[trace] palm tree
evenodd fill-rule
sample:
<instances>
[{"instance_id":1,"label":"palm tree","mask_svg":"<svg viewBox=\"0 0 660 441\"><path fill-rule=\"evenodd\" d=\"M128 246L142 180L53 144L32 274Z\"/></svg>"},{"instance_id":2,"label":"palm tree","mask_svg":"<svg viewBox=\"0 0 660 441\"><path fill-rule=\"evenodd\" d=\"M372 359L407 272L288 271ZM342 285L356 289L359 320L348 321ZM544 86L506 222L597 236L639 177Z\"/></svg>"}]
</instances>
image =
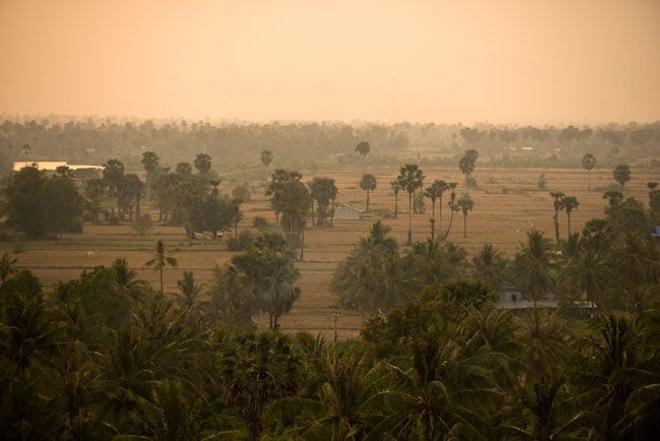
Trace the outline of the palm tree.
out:
<instances>
[{"instance_id":1,"label":"palm tree","mask_svg":"<svg viewBox=\"0 0 660 441\"><path fill-rule=\"evenodd\" d=\"M594 154L590 153L588 153L583 156L582 161L583 169L584 167L587 171L588 175L588 191L590 191L590 174L591 170L595 167L596 162L596 158Z\"/></svg>"},{"instance_id":2,"label":"palm tree","mask_svg":"<svg viewBox=\"0 0 660 441\"><path fill-rule=\"evenodd\" d=\"M147 200L150 205L151 201L150 195L152 184L152 179L154 172L158 169L159 163L159 158L156 153L151 151L147 151L142 154L142 158L141 162L146 173L147 179Z\"/></svg>"},{"instance_id":3,"label":"palm tree","mask_svg":"<svg viewBox=\"0 0 660 441\"><path fill-rule=\"evenodd\" d=\"M122 290L130 295L134 300L138 300L140 289L144 287L144 282L136 279L137 275L135 271L129 269L128 263L125 258L116 258L113 262L111 267L115 275L116 282Z\"/></svg>"},{"instance_id":4,"label":"palm tree","mask_svg":"<svg viewBox=\"0 0 660 441\"><path fill-rule=\"evenodd\" d=\"M370 211L369 210L370 198L370 192L376 189L377 183L375 176L370 174L363 175L359 185L362 190L366 191L367 196L366 201L366 212Z\"/></svg>"},{"instance_id":5,"label":"palm tree","mask_svg":"<svg viewBox=\"0 0 660 441\"><path fill-rule=\"evenodd\" d=\"M213 179L215 180L210 180L209 183L211 185L212 189L212 195L214 196L218 196L219 192L219 186L222 181L221 179Z\"/></svg>"},{"instance_id":6,"label":"palm tree","mask_svg":"<svg viewBox=\"0 0 660 441\"><path fill-rule=\"evenodd\" d=\"M468 213L474 208L474 203L471 199L467 193L466 193L457 201L457 205L462 212L464 217L464 228L463 237L466 238L467 236L467 219Z\"/></svg>"},{"instance_id":7,"label":"palm tree","mask_svg":"<svg viewBox=\"0 0 660 441\"><path fill-rule=\"evenodd\" d=\"M576 197L572 196L563 196L561 200L561 204L562 208L566 211L567 217L567 223L568 235L571 236L571 212L579 207L579 203Z\"/></svg>"},{"instance_id":8,"label":"palm tree","mask_svg":"<svg viewBox=\"0 0 660 441\"><path fill-rule=\"evenodd\" d=\"M456 194L455 190L457 186L457 183L448 183L448 189L450 192L450 198L448 202L448 205L450 209L450 219L447 230L444 235L443 239L446 240L450 232L453 223L454 213L459 210L459 209L456 203Z\"/></svg>"},{"instance_id":9,"label":"palm tree","mask_svg":"<svg viewBox=\"0 0 660 441\"><path fill-rule=\"evenodd\" d=\"M392 181L391 180L390 186L391 190L394 195L394 199L395 203L394 208L394 219L398 218L398 197L399 193L402 188L402 186L399 180L400 179L396 179Z\"/></svg>"},{"instance_id":10,"label":"palm tree","mask_svg":"<svg viewBox=\"0 0 660 441\"><path fill-rule=\"evenodd\" d=\"M210 171L211 167L211 158L208 154L204 153L200 153L196 155L194 162L195 167L200 175L206 175Z\"/></svg>"},{"instance_id":11,"label":"palm tree","mask_svg":"<svg viewBox=\"0 0 660 441\"><path fill-rule=\"evenodd\" d=\"M268 179L268 167L272 161L273 159L273 153L269 150L263 150L261 153L260 157L261 163L262 163L264 167L265 180L267 183Z\"/></svg>"},{"instance_id":12,"label":"palm tree","mask_svg":"<svg viewBox=\"0 0 660 441\"><path fill-rule=\"evenodd\" d=\"M9 252L5 252L0 259L0 285L4 285L4 284L9 277L15 273L15 264L17 263L17 259L13 257Z\"/></svg>"},{"instance_id":13,"label":"palm tree","mask_svg":"<svg viewBox=\"0 0 660 441\"><path fill-rule=\"evenodd\" d=\"M556 244L558 245L560 242L559 217L559 213L563 208L562 201L565 195L564 193L559 191L551 192L550 191L550 195L553 199L554 214L553 219L555 234Z\"/></svg>"},{"instance_id":14,"label":"palm tree","mask_svg":"<svg viewBox=\"0 0 660 441\"><path fill-rule=\"evenodd\" d=\"M494 248L493 244L485 244L477 255L472 260L475 272L476 279L480 281L494 293L498 294L502 292L505 280L506 260L501 252Z\"/></svg>"},{"instance_id":15,"label":"palm tree","mask_svg":"<svg viewBox=\"0 0 660 441\"><path fill-rule=\"evenodd\" d=\"M199 282L195 281L194 275L192 271L183 271L183 279L176 282L180 292L180 304L185 311L190 311L195 307L198 298L202 290L202 286Z\"/></svg>"},{"instance_id":16,"label":"palm tree","mask_svg":"<svg viewBox=\"0 0 660 441\"><path fill-rule=\"evenodd\" d=\"M624 186L631 178L631 173L630 168L627 164L623 164L617 166L613 171L613 175L614 179L618 182L623 191Z\"/></svg>"},{"instance_id":17,"label":"palm tree","mask_svg":"<svg viewBox=\"0 0 660 441\"><path fill-rule=\"evenodd\" d=\"M564 398L564 387L562 380L549 380L544 378L537 381L529 381L518 393L518 398L524 410L530 416L524 420L529 420L531 424L527 427L523 428L511 425L504 425L502 431L507 435L504 439L517 439L525 441L572 441L580 439L586 439L586 428L588 428L590 419L587 412L581 412L561 424L558 421L563 409L569 404L568 399Z\"/></svg>"},{"instance_id":18,"label":"palm tree","mask_svg":"<svg viewBox=\"0 0 660 441\"><path fill-rule=\"evenodd\" d=\"M522 245L514 260L514 270L523 291L531 298L535 307L536 301L543 298L552 288L554 284L551 271L554 266L553 261L553 255L549 241L537 230L532 230L527 233L527 243Z\"/></svg>"},{"instance_id":19,"label":"palm tree","mask_svg":"<svg viewBox=\"0 0 660 441\"><path fill-rule=\"evenodd\" d=\"M607 199L609 203L610 207L612 207L616 205L622 201L623 199L623 195L620 191L614 190L607 190L603 195L603 199Z\"/></svg>"},{"instance_id":20,"label":"palm tree","mask_svg":"<svg viewBox=\"0 0 660 441\"><path fill-rule=\"evenodd\" d=\"M367 141L363 141L359 143L358 143L354 150L360 154L361 158L361 165L363 172L364 170L364 160L370 151L370 145Z\"/></svg>"},{"instance_id":21,"label":"palm tree","mask_svg":"<svg viewBox=\"0 0 660 441\"><path fill-rule=\"evenodd\" d=\"M432 216L430 221L431 223L431 239L434 240L435 238L435 224L436 226L435 214L436 200L439 200L439 215L438 222L439 226L441 225L442 207L442 199L444 192L448 189L448 185L445 181L441 180L435 180L432 185L426 188L424 195L432 200Z\"/></svg>"},{"instance_id":22,"label":"palm tree","mask_svg":"<svg viewBox=\"0 0 660 441\"><path fill-rule=\"evenodd\" d=\"M594 303L600 307L602 305L601 296L606 287L609 270L607 263L600 251L592 249L585 249L580 251L565 265L560 274L558 280L560 284L575 292L588 301Z\"/></svg>"},{"instance_id":23,"label":"palm tree","mask_svg":"<svg viewBox=\"0 0 660 441\"><path fill-rule=\"evenodd\" d=\"M145 267L152 267L159 272L160 280L160 294L163 295L164 293L164 289L163 272L166 267L177 267L178 265L177 260L173 257L166 255L165 248L164 244L162 240L158 240L156 246L156 252L154 258L153 258L145 263Z\"/></svg>"},{"instance_id":24,"label":"palm tree","mask_svg":"<svg viewBox=\"0 0 660 441\"><path fill-rule=\"evenodd\" d=\"M474 170L476 165L476 162L479 156L478 152L474 149L466 150L464 156L460 159L459 164L459 168L465 176L465 184L467 190L468 183L468 179Z\"/></svg>"},{"instance_id":25,"label":"palm tree","mask_svg":"<svg viewBox=\"0 0 660 441\"><path fill-rule=\"evenodd\" d=\"M582 344L577 351L583 358L576 366L578 377L588 393L595 398L594 410L601 419L600 427L602 438L606 440L621 439L654 439L641 437L637 438L631 436L634 431L648 428L649 423L657 429L657 417L645 421L637 420L638 425L633 425L636 416L650 415L654 412L633 406L626 409L626 404L631 399L638 400L640 395L648 397L648 390L642 391L645 386L658 382L658 374L653 372L657 362L648 351L651 340L657 339L657 330L647 327L641 318L622 314L603 315L592 326L591 333L578 342ZM641 391L635 398L633 394L635 390Z\"/></svg>"},{"instance_id":26,"label":"palm tree","mask_svg":"<svg viewBox=\"0 0 660 441\"><path fill-rule=\"evenodd\" d=\"M415 164L407 164L400 168L400 172L399 179L403 188L408 192L409 200L409 211L408 234L407 244L412 246L412 224L413 202L413 195L416 190L422 187L424 176L422 170Z\"/></svg>"}]
</instances>

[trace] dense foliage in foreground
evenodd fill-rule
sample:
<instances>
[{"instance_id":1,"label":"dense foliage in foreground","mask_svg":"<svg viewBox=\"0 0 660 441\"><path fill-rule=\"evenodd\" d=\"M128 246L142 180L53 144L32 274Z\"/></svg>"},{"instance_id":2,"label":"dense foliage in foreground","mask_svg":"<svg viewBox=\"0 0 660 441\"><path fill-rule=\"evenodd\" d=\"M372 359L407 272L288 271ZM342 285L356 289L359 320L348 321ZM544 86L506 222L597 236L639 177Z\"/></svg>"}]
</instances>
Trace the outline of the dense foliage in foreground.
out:
<instances>
[{"instance_id":1,"label":"dense foliage in foreground","mask_svg":"<svg viewBox=\"0 0 660 441\"><path fill-rule=\"evenodd\" d=\"M305 334L287 336L275 331L256 332L250 326L230 327L219 315L214 302L201 301L199 288L189 276L180 282L181 294L167 299L136 278L123 261L85 273L79 279L60 285L46 297L38 280L27 271L12 271L12 260L4 257L0 297L0 430L6 440L139 440L265 439L272 440L452 440L657 439L660 402L660 319L657 302L638 314L621 312L583 322L566 321L558 315L533 313L520 317L493 308L488 289L476 281L449 282L414 301L368 321L360 341L330 344Z\"/></svg>"}]
</instances>

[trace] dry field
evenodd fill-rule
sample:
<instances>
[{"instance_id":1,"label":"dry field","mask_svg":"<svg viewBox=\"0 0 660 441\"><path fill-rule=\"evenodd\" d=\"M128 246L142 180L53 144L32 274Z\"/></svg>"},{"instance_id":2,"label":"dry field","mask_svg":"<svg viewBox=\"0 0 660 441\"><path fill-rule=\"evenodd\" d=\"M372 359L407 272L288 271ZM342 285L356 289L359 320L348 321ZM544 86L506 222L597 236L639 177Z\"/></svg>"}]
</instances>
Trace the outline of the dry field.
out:
<instances>
[{"instance_id":1,"label":"dry field","mask_svg":"<svg viewBox=\"0 0 660 441\"><path fill-rule=\"evenodd\" d=\"M476 205L468 218L468 238L462 236L462 215L456 215L449 240L472 252L485 243L491 243L509 255L513 254L529 228L533 227L546 232L547 237L552 237L552 204L547 191L556 189L577 197L581 206L572 216L573 231L580 231L586 220L602 216L606 201L602 199L602 189L613 183L611 169L593 170L591 176L592 193L587 191L586 171L582 170L492 169L478 167L474 174L481 188L469 191ZM17 256L21 267L30 268L49 289L59 281L77 277L81 271L100 265L108 265L118 256L126 257L130 267L138 271L140 277L157 284L157 273L142 266L150 257L156 239L162 238L179 263L179 268L166 271L166 290L174 291L183 270L193 270L200 280L209 280L214 267L228 261L232 256L223 243L198 241L190 247L181 228L157 226L149 237L139 239L131 235L128 225L110 226L85 225L84 234L66 236L57 241L23 242L19 245L3 243L0 247L20 252ZM306 330L329 333L333 325L336 298L330 293L329 286L335 266L351 249L358 239L368 233L374 219L364 219L358 221L336 220L333 228L307 230L305 240L305 261L298 264L302 277L299 284L303 293L291 312L280 320L286 330ZM365 197L358 184L362 171L358 166L351 169L321 171L318 176L329 176L336 179L339 190L338 202L364 209ZM372 196L372 209L393 209L393 198L389 190L389 182L399 173L397 168L368 168L364 171L377 176L378 187ZM263 187L254 183L253 200L244 205L245 219L241 227L248 228L256 215L275 220L263 194ZM625 194L647 202L646 182L660 179L657 171L632 169L633 179L626 185ZM384 220L392 229L392 234L401 243L405 242L407 227L407 197L402 193L399 201L401 212L399 218ZM352 311L341 311L338 324L342 338L356 336L361 318ZM441 168L425 168L426 184L437 178L463 183L463 178L457 169ZM427 214L413 216L414 239L424 239L429 233L430 202L426 201ZM541 173L545 174L547 190L539 191L536 183ZM445 208L439 231L446 229L449 214ZM562 214L562 235L566 236L566 217Z\"/></svg>"}]
</instances>

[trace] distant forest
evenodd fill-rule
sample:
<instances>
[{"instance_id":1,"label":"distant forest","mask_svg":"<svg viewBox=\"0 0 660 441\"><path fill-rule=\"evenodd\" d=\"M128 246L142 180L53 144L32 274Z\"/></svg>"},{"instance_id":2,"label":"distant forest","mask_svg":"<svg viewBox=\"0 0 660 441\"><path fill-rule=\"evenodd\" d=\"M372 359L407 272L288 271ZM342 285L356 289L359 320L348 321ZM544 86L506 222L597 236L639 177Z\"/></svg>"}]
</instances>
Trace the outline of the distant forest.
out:
<instances>
[{"instance_id":1,"label":"distant forest","mask_svg":"<svg viewBox=\"0 0 660 441\"><path fill-rule=\"evenodd\" d=\"M297 123L227 123L211 124L206 122L172 121L165 123L86 119L72 120L61 117L46 119L4 120L0 126L0 167L5 173L13 160L66 160L70 162L101 164L110 157L119 158L132 170L141 170L140 160L144 151L154 151L166 162L174 163L182 157L190 157L202 152L219 159L216 163L217 171L255 168L259 167L259 153L266 148L274 153L276 167L307 169L320 164L327 165L359 161L359 154L353 150L357 143L367 141L372 149L368 160L374 163L400 163L402 158L413 157L422 164L454 165L458 156L468 147L478 149L484 157L484 165L509 167L581 167L580 159L584 153L593 153L599 158L597 167L607 167L619 163L650 167L660 167L660 122L649 124L630 123L623 125L612 124L598 127L577 126L511 127L480 124L469 127L458 124L413 124L404 122L390 125L360 123L356 124L303 122Z\"/></svg>"}]
</instances>

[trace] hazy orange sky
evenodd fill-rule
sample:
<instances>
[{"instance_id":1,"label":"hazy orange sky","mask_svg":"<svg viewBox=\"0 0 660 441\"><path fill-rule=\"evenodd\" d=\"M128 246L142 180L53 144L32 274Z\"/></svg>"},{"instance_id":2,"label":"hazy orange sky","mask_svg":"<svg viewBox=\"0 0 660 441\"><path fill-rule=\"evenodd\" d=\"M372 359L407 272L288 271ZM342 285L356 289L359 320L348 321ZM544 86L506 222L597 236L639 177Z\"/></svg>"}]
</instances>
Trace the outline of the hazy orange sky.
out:
<instances>
[{"instance_id":1,"label":"hazy orange sky","mask_svg":"<svg viewBox=\"0 0 660 441\"><path fill-rule=\"evenodd\" d=\"M652 121L660 119L660 1L345 1L341 0L261 1L146 1L0 0L0 113L59 114L269 120L349 120L524 123L596 123L614 121Z\"/></svg>"}]
</instances>

